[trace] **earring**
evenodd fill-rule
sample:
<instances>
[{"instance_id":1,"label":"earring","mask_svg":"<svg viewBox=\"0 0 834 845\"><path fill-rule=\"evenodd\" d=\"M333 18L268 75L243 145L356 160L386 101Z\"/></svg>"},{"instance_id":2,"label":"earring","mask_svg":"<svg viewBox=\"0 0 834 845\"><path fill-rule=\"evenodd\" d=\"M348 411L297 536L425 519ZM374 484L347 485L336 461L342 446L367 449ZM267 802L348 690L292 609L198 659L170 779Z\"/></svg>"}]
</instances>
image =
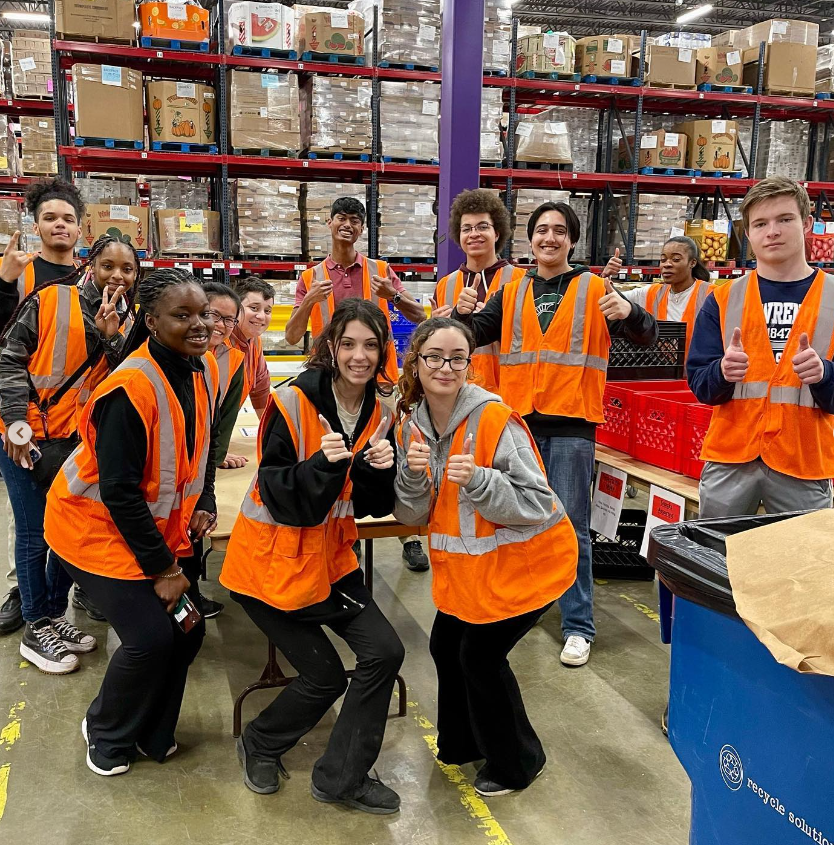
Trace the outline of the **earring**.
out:
<instances>
[{"instance_id":1,"label":"earring","mask_svg":"<svg viewBox=\"0 0 834 845\"><path fill-rule=\"evenodd\" d=\"M336 361L335 356L331 356L331 360L332 368L335 369L337 368L337 364Z\"/></svg>"},{"instance_id":2,"label":"earring","mask_svg":"<svg viewBox=\"0 0 834 845\"><path fill-rule=\"evenodd\" d=\"M416 380L418 374L417 373L417 369L413 370L413 376Z\"/></svg>"}]
</instances>

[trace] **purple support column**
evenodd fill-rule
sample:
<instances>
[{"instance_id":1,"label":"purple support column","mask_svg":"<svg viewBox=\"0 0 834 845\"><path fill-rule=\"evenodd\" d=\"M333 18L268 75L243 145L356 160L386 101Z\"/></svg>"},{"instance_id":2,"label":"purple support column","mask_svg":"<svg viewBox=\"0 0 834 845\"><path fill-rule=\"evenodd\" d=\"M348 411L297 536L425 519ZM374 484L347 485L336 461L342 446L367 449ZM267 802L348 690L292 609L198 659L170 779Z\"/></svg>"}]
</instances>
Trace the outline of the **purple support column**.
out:
<instances>
[{"instance_id":1,"label":"purple support column","mask_svg":"<svg viewBox=\"0 0 834 845\"><path fill-rule=\"evenodd\" d=\"M438 278L457 268L464 259L462 251L448 236L449 213L453 199L463 190L477 188L479 184L481 97L482 81L484 0L445 0L443 14L442 41L442 71L440 145L440 169L438 199Z\"/></svg>"}]
</instances>

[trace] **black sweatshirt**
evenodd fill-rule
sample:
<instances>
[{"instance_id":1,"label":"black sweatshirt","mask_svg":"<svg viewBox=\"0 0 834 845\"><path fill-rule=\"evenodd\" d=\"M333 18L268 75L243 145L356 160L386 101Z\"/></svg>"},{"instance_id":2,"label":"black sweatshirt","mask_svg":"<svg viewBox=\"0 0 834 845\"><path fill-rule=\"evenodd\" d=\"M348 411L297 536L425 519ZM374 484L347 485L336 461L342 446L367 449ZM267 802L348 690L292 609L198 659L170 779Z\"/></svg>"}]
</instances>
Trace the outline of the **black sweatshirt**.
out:
<instances>
[{"instance_id":1,"label":"black sweatshirt","mask_svg":"<svg viewBox=\"0 0 834 845\"><path fill-rule=\"evenodd\" d=\"M16 280L10 282L0 279L0 330L6 325L19 303L20 299ZM45 260L39 256L33 260L36 286L37 285L67 276L73 269L73 265L59 265Z\"/></svg>"},{"instance_id":2,"label":"black sweatshirt","mask_svg":"<svg viewBox=\"0 0 834 845\"><path fill-rule=\"evenodd\" d=\"M262 457L258 472L260 495L271 516L282 524L300 527L312 527L322 524L343 490L349 467L353 484L352 497L355 519L369 515L380 517L390 514L394 503L394 481L396 474L396 461L391 468L383 470L373 468L363 457L368 445L356 455L352 462L346 459L336 463L330 463L319 448L308 460L299 460L286 421L281 413L274 413L264 434ZM293 382L327 420L334 432L345 434L337 412L330 374L323 370L304 370ZM355 433L357 438L369 424L376 400L375 386L372 380L367 386ZM389 428L388 440L394 445L394 425Z\"/></svg>"},{"instance_id":3,"label":"black sweatshirt","mask_svg":"<svg viewBox=\"0 0 834 845\"><path fill-rule=\"evenodd\" d=\"M146 575L155 575L170 567L176 560L158 529L139 486L144 476L146 462L147 440L141 417L123 389L118 388L97 402L93 412L96 426L96 450L101 498L119 531ZM150 353L162 370L181 406L185 421L186 441L189 458L193 457L196 441L195 433L196 413L192 373L204 372L205 366L200 358L184 358L151 338L149 342ZM195 509L217 513L214 495L215 465L209 458L206 465L204 489ZM212 407L212 426L209 455L213 454L217 437L217 415Z\"/></svg>"},{"instance_id":4,"label":"black sweatshirt","mask_svg":"<svg viewBox=\"0 0 834 845\"><path fill-rule=\"evenodd\" d=\"M542 331L546 331L572 279L589 270L588 266L577 266L568 272L546 280L537 275L535 267L528 271L533 280L533 296ZM569 417L546 415L534 411L524 417L534 437L577 437L594 441L596 424L586 420ZM459 315L456 310L451 315L473 328L477 347L501 340L503 321L503 299L504 287L495 293L480 312L467 315ZM648 346L656 341L658 330L656 319L636 303L632 303L632 314L623 320L607 321L609 333L612 337L625 337L637 345Z\"/></svg>"},{"instance_id":5,"label":"black sweatshirt","mask_svg":"<svg viewBox=\"0 0 834 845\"><path fill-rule=\"evenodd\" d=\"M225 459L228 452L229 445L242 402L242 396L244 384L244 366L240 365L230 381L229 387L217 414L217 435L216 442L213 442L213 450L209 458L214 467L218 467Z\"/></svg>"}]
</instances>

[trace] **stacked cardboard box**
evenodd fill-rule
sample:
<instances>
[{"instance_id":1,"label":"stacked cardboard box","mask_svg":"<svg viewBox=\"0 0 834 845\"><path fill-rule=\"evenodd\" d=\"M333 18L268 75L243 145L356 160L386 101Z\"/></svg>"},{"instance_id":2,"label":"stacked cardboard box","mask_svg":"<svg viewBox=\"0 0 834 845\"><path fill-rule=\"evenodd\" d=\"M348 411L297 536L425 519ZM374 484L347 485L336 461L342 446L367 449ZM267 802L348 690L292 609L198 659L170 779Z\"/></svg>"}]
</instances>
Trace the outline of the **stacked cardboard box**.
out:
<instances>
[{"instance_id":1,"label":"stacked cardboard box","mask_svg":"<svg viewBox=\"0 0 834 845\"><path fill-rule=\"evenodd\" d=\"M440 61L441 5L439 0L352 0L348 7L364 16L367 31L373 27L373 6L377 5L379 34L378 61L393 64L411 64L432 68L439 67ZM371 56L373 49L373 36L366 40L366 56Z\"/></svg>"},{"instance_id":2,"label":"stacked cardboard box","mask_svg":"<svg viewBox=\"0 0 834 845\"><path fill-rule=\"evenodd\" d=\"M137 181L133 179L95 178L79 176L75 178L74 183L78 188L85 203L138 205L139 199Z\"/></svg>"},{"instance_id":3,"label":"stacked cardboard box","mask_svg":"<svg viewBox=\"0 0 834 845\"><path fill-rule=\"evenodd\" d=\"M210 189L208 181L195 179L182 179L166 177L152 177L148 180L149 186L151 219L157 226L155 233L155 241L158 252L162 241L162 233L159 228L159 221L158 212L170 209L186 210L194 212L210 207L209 193ZM169 228L173 227L174 223L168 223Z\"/></svg>"},{"instance_id":4,"label":"stacked cardboard box","mask_svg":"<svg viewBox=\"0 0 834 845\"><path fill-rule=\"evenodd\" d=\"M294 9L295 17L295 46L299 53L307 52L356 56L364 56L364 44L365 20L359 12L336 8L295 5Z\"/></svg>"},{"instance_id":5,"label":"stacked cardboard box","mask_svg":"<svg viewBox=\"0 0 834 845\"><path fill-rule=\"evenodd\" d=\"M294 258L302 256L301 217L299 205L300 183L296 181L285 181L261 179L238 179L236 187L237 224L238 235L235 247L235 253L246 256L261 255L265 256Z\"/></svg>"},{"instance_id":6,"label":"stacked cardboard box","mask_svg":"<svg viewBox=\"0 0 834 845\"><path fill-rule=\"evenodd\" d=\"M76 137L115 138L121 140L144 141L144 97L142 72L117 66L76 64L72 66Z\"/></svg>"},{"instance_id":7,"label":"stacked cardboard box","mask_svg":"<svg viewBox=\"0 0 834 845\"><path fill-rule=\"evenodd\" d=\"M121 240L131 242L138 251L146 251L150 250L149 233L149 210L147 206L142 207L120 203L88 203L81 227L80 245L89 249L102 234L109 234Z\"/></svg>"},{"instance_id":8,"label":"stacked cardboard box","mask_svg":"<svg viewBox=\"0 0 834 845\"><path fill-rule=\"evenodd\" d=\"M19 151L17 141L7 116L5 115L0 115L0 175L11 176L16 176L21 175L21 167L19 157Z\"/></svg>"},{"instance_id":9,"label":"stacked cardboard box","mask_svg":"<svg viewBox=\"0 0 834 845\"><path fill-rule=\"evenodd\" d=\"M216 143L216 100L214 88L208 85L191 82L169 81L156 81L147 83L147 104L149 137L152 142L179 142L208 145Z\"/></svg>"},{"instance_id":10,"label":"stacked cardboard box","mask_svg":"<svg viewBox=\"0 0 834 845\"><path fill-rule=\"evenodd\" d=\"M516 126L515 143L515 161L561 163L568 164L572 163L571 143L571 134L564 107L553 107L533 115L525 115Z\"/></svg>"},{"instance_id":11,"label":"stacked cardboard box","mask_svg":"<svg viewBox=\"0 0 834 845\"><path fill-rule=\"evenodd\" d=\"M670 46L649 45L646 52L646 66L644 76L646 84L650 86L673 86L685 88L694 87L696 71L696 51L690 48ZM640 67L634 66L632 75L637 76Z\"/></svg>"},{"instance_id":12,"label":"stacked cardboard box","mask_svg":"<svg viewBox=\"0 0 834 845\"><path fill-rule=\"evenodd\" d=\"M485 70L498 70L508 72L510 68L512 29L512 0L485 0L484 13L484 44L483 65Z\"/></svg>"},{"instance_id":13,"label":"stacked cardboard box","mask_svg":"<svg viewBox=\"0 0 834 845\"><path fill-rule=\"evenodd\" d=\"M498 163L502 161L504 156L504 151L501 139L501 122L503 115L503 101L502 88L483 88L482 93L481 110L480 161Z\"/></svg>"},{"instance_id":14,"label":"stacked cardboard box","mask_svg":"<svg viewBox=\"0 0 834 845\"><path fill-rule=\"evenodd\" d=\"M372 82L366 79L313 76L306 81L300 94L300 127L303 148L311 151L332 153L339 152L353 154L370 153L372 146L372 133L371 110Z\"/></svg>"},{"instance_id":15,"label":"stacked cardboard box","mask_svg":"<svg viewBox=\"0 0 834 845\"><path fill-rule=\"evenodd\" d=\"M757 154L755 178L760 179L778 175L797 180L806 179L809 148L809 123L801 120L781 121L764 121L760 127Z\"/></svg>"},{"instance_id":16,"label":"stacked cardboard box","mask_svg":"<svg viewBox=\"0 0 834 845\"><path fill-rule=\"evenodd\" d=\"M642 134L638 160L638 168L646 167L669 168L685 168L688 137L684 134L677 132L668 132L663 129ZM629 149L633 155L634 147L634 136L629 136L627 148L625 140L621 139L619 143L618 154L618 172L630 172L632 168L632 161L629 155Z\"/></svg>"},{"instance_id":17,"label":"stacked cardboard box","mask_svg":"<svg viewBox=\"0 0 834 845\"><path fill-rule=\"evenodd\" d=\"M381 224L379 228L379 255L383 257L433 259L436 253L435 236L438 223L435 210L436 196L436 187L427 185L409 185L381 184L379 190L379 213Z\"/></svg>"},{"instance_id":18,"label":"stacked cardboard box","mask_svg":"<svg viewBox=\"0 0 834 845\"><path fill-rule=\"evenodd\" d=\"M640 194L638 202L634 258L636 262L653 262L658 260L663 243L674 234L683 234L687 217L687 197L649 194ZM618 219L627 235L630 199L627 197L618 197L608 224L608 255L612 254L617 247L625 256L625 244L616 221Z\"/></svg>"},{"instance_id":19,"label":"stacked cardboard box","mask_svg":"<svg viewBox=\"0 0 834 845\"><path fill-rule=\"evenodd\" d=\"M271 149L297 152L301 147L299 115L299 100L298 77L293 74L250 73L245 71L231 71L230 76L230 143L232 147L247 150Z\"/></svg>"},{"instance_id":20,"label":"stacked cardboard box","mask_svg":"<svg viewBox=\"0 0 834 845\"><path fill-rule=\"evenodd\" d=\"M277 3L239 2L231 2L226 1L226 18L227 22L226 45L227 53L231 54L235 46L258 47L279 50L293 50L295 42L295 14L293 8Z\"/></svg>"},{"instance_id":21,"label":"stacked cardboard box","mask_svg":"<svg viewBox=\"0 0 834 845\"><path fill-rule=\"evenodd\" d=\"M829 45L820 46L817 51L816 70L816 81L815 90L818 92L830 93L834 92L834 44L827 44Z\"/></svg>"},{"instance_id":22,"label":"stacked cardboard box","mask_svg":"<svg viewBox=\"0 0 834 845\"><path fill-rule=\"evenodd\" d=\"M514 205L513 219L514 224L511 254L513 260L525 262L533 260L532 252L527 234L527 225L531 214L537 207L546 202L565 202L570 203L570 192L564 191L529 188L519 188L514 193L513 201Z\"/></svg>"},{"instance_id":23,"label":"stacked cardboard box","mask_svg":"<svg viewBox=\"0 0 834 845\"><path fill-rule=\"evenodd\" d=\"M66 36L82 36L86 38L95 37L105 41L134 42L136 33L134 26L135 13L133 0L96 0L95 4L86 0L55 0L55 25L56 33Z\"/></svg>"},{"instance_id":24,"label":"stacked cardboard box","mask_svg":"<svg viewBox=\"0 0 834 845\"><path fill-rule=\"evenodd\" d=\"M354 197L366 205L366 189L364 185L335 183L320 183L312 182L307 184L302 194L302 234L304 254L311 260L320 261L330 252L331 242L331 234L325 222L329 219L333 202L342 197ZM367 254L368 248L367 221L363 232L355 246L358 251Z\"/></svg>"},{"instance_id":25,"label":"stacked cardboard box","mask_svg":"<svg viewBox=\"0 0 834 845\"><path fill-rule=\"evenodd\" d=\"M539 73L558 73L573 74L576 60L576 40L566 32L549 32L544 34L532 34L519 38L517 52L517 72L521 74L529 71Z\"/></svg>"},{"instance_id":26,"label":"stacked cardboard box","mask_svg":"<svg viewBox=\"0 0 834 845\"><path fill-rule=\"evenodd\" d=\"M738 127L736 121L720 119L722 120L694 120L675 125L672 130L687 135L687 167L709 172L732 172L736 170L735 163Z\"/></svg>"},{"instance_id":27,"label":"stacked cardboard box","mask_svg":"<svg viewBox=\"0 0 834 845\"><path fill-rule=\"evenodd\" d=\"M582 76L593 75L604 78L617 77L629 77L632 71L631 66L631 58L635 42L634 36L623 34L608 36L592 36L580 39L576 43L576 69Z\"/></svg>"},{"instance_id":28,"label":"stacked cardboard box","mask_svg":"<svg viewBox=\"0 0 834 845\"><path fill-rule=\"evenodd\" d=\"M220 212L204 210L170 209L158 210L155 215L158 235L158 254L163 255L173 254L186 256L218 253L222 250Z\"/></svg>"},{"instance_id":29,"label":"stacked cardboard box","mask_svg":"<svg viewBox=\"0 0 834 845\"><path fill-rule=\"evenodd\" d=\"M22 116L20 120L22 145L22 170L24 174L35 175L51 175L57 173L57 152L54 119L40 116Z\"/></svg>"},{"instance_id":30,"label":"stacked cardboard box","mask_svg":"<svg viewBox=\"0 0 834 845\"><path fill-rule=\"evenodd\" d=\"M383 155L395 158L415 159L419 161L430 161L438 157L440 99L441 85L430 83L381 81L381 151Z\"/></svg>"},{"instance_id":31,"label":"stacked cardboard box","mask_svg":"<svg viewBox=\"0 0 834 845\"><path fill-rule=\"evenodd\" d=\"M708 47L697 50L697 57L696 80L698 84L709 83L722 86L741 86L743 82L743 73L742 52L732 47Z\"/></svg>"},{"instance_id":32,"label":"stacked cardboard box","mask_svg":"<svg viewBox=\"0 0 834 845\"><path fill-rule=\"evenodd\" d=\"M33 30L15 30L11 40L11 75L13 96L19 98L33 98L50 99L52 95L52 69L50 44L48 32Z\"/></svg>"},{"instance_id":33,"label":"stacked cardboard box","mask_svg":"<svg viewBox=\"0 0 834 845\"><path fill-rule=\"evenodd\" d=\"M16 199L0 198L0 252L4 252L8 244L11 237L15 231L23 231L21 219L21 206Z\"/></svg>"}]
</instances>

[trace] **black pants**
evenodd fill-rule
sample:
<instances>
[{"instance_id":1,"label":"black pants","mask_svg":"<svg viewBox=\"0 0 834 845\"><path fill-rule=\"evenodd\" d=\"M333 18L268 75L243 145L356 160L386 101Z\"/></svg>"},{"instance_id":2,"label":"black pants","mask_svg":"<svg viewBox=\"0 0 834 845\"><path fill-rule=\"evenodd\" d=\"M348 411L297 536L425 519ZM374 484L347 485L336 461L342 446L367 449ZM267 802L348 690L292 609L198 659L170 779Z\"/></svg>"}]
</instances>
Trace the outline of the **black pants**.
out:
<instances>
[{"instance_id":1,"label":"black pants","mask_svg":"<svg viewBox=\"0 0 834 845\"><path fill-rule=\"evenodd\" d=\"M518 684L507 658L509 653L551 604L544 608L502 621L485 624L468 623L438 611L431 631L430 649L438 675L438 756L443 763L460 765L485 758L484 776L505 787L519 789L529 785L545 763L545 752L526 714Z\"/></svg>"},{"instance_id":2,"label":"black pants","mask_svg":"<svg viewBox=\"0 0 834 845\"><path fill-rule=\"evenodd\" d=\"M203 620L187 634L183 633L155 593L152 580L120 580L84 572L65 561L61 562L72 578L88 595L117 633L121 644L112 656L98 695L87 710L87 729L90 740L104 757L135 759L137 743L150 758L162 761L173 744L189 668L201 647L205 632ZM202 612L196 583L197 571L185 570L191 584L187 593L195 607Z\"/></svg>"},{"instance_id":3,"label":"black pants","mask_svg":"<svg viewBox=\"0 0 834 845\"><path fill-rule=\"evenodd\" d=\"M312 779L317 789L339 798L360 797L370 786L368 774L379 755L395 677L404 659L404 648L396 632L372 599L359 614L349 619L305 621L248 596L232 593L253 621L294 667L299 675L245 729L243 736L248 754L274 760L289 750L318 723L328 710L347 689L347 693L324 753L314 766ZM322 624L346 641L358 659L349 687L343 665Z\"/></svg>"}]
</instances>

